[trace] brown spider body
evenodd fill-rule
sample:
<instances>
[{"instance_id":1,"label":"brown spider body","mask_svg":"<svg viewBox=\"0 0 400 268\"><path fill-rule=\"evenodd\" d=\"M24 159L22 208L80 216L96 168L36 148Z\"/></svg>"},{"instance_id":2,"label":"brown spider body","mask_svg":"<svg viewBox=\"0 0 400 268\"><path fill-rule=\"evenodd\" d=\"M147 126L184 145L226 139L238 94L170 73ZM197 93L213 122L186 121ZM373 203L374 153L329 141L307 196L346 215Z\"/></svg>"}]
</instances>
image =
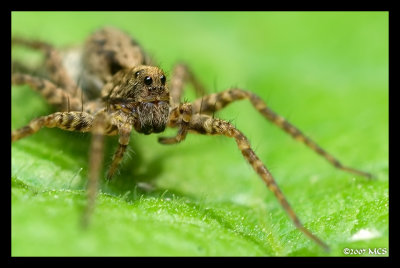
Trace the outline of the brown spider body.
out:
<instances>
[{"instance_id":1,"label":"brown spider body","mask_svg":"<svg viewBox=\"0 0 400 268\"><path fill-rule=\"evenodd\" d=\"M121 116L126 120L130 121L137 132L146 134L157 133L164 131L168 121L169 115L169 92L166 85L165 76L161 69L151 66L138 66L133 68L121 70L114 75L110 82L105 85L101 93L102 98L108 107L108 112L113 112L122 111Z\"/></svg>"},{"instance_id":2,"label":"brown spider body","mask_svg":"<svg viewBox=\"0 0 400 268\"><path fill-rule=\"evenodd\" d=\"M30 41L19 38L13 38L13 43L44 51L48 78L41 78L13 71L12 84L27 84L41 95L51 104L61 111L34 119L28 125L11 132L13 142L39 131L43 127L56 127L70 131L90 132L92 136L89 165L88 188L87 192L88 200L82 223L87 225L94 206L103 160L104 135L119 135L119 145L114 155L106 178L111 179L116 171L129 143L132 130L145 134L164 132L166 127L179 128L175 137L160 137L159 142L163 144L174 144L183 141L188 133L194 133L206 135L221 135L235 139L239 149L246 160L276 197L296 227L312 240L327 250L326 244L304 227L291 207L266 166L256 155L245 135L229 122L214 117L215 112L238 100L247 99L264 117L326 159L336 168L370 178L371 174L345 166L281 116L272 111L261 98L246 90L234 88L217 93L206 95L205 90L186 65L178 64L174 69L168 84L164 72L154 64L139 45L126 34L113 28L102 28L89 37L79 55L77 65L68 68L60 53L49 44L37 41ZM197 94L201 97L191 103L181 103L184 86L188 82L193 84ZM13 66L24 66L14 62ZM76 77L76 70L80 72Z\"/></svg>"},{"instance_id":3,"label":"brown spider body","mask_svg":"<svg viewBox=\"0 0 400 268\"><path fill-rule=\"evenodd\" d=\"M117 72L123 69L130 69L140 65L152 65L152 62L149 57L143 50L140 45L126 34L116 29L108 27L105 27L95 32L88 38L80 52L80 65L81 71L76 80L80 79L80 85L85 91L86 95L93 99L98 98L103 86L110 81ZM71 73L75 70L68 70Z\"/></svg>"}]
</instances>

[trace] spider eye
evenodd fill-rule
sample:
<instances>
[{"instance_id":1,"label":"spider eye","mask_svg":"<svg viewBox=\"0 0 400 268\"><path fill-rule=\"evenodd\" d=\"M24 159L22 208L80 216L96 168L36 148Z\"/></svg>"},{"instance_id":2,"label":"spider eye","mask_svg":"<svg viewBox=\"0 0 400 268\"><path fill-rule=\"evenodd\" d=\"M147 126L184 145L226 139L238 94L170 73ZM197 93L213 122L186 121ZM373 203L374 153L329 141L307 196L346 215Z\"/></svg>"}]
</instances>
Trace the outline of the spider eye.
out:
<instances>
[{"instance_id":1,"label":"spider eye","mask_svg":"<svg viewBox=\"0 0 400 268\"><path fill-rule=\"evenodd\" d=\"M164 85L166 81L166 77L163 75L161 75L160 79L162 84Z\"/></svg>"},{"instance_id":2,"label":"spider eye","mask_svg":"<svg viewBox=\"0 0 400 268\"><path fill-rule=\"evenodd\" d=\"M137 71L136 73L135 71L135 78L137 78L139 76L140 72L141 71Z\"/></svg>"},{"instance_id":3,"label":"spider eye","mask_svg":"<svg viewBox=\"0 0 400 268\"><path fill-rule=\"evenodd\" d=\"M144 83L147 85L151 85L152 81L152 78L150 76L146 76L144 79Z\"/></svg>"}]
</instances>

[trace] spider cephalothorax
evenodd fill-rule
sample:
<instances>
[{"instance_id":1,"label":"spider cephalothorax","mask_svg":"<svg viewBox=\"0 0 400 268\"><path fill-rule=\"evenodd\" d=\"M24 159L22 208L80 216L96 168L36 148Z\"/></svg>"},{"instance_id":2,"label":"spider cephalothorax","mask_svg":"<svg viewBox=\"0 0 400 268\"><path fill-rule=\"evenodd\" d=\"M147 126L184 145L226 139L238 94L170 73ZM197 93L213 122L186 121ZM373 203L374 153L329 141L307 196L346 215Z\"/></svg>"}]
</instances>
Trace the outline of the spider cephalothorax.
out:
<instances>
[{"instance_id":1,"label":"spider cephalothorax","mask_svg":"<svg viewBox=\"0 0 400 268\"><path fill-rule=\"evenodd\" d=\"M115 74L110 82L105 85L102 91L103 100L111 110L121 110L125 116L132 120L134 127L137 132L147 134L163 132L168 122L169 112L169 92L166 83L166 77L162 70L158 67L141 65L130 69L124 69Z\"/></svg>"},{"instance_id":2,"label":"spider cephalothorax","mask_svg":"<svg viewBox=\"0 0 400 268\"><path fill-rule=\"evenodd\" d=\"M140 133L147 134L162 132L166 126L179 129L175 137L160 137L158 141L163 144L174 144L183 141L189 132L205 135L221 135L234 139L245 159L264 182L268 188L276 197L296 227L312 240L324 248L329 248L325 243L303 226L267 168L255 153L245 135L229 122L216 118L213 114L233 102L247 98L257 111L268 120L311 149L324 158L336 168L370 178L371 174L343 165L334 157L305 135L297 128L281 116L272 111L262 99L251 92L238 88L234 88L217 93L205 95L205 90L186 65L178 64L174 69L170 80L167 86L165 75L161 69L152 65L152 60L145 54L140 46L126 34L116 29L107 27L99 30L89 37L81 52L82 65L75 67L81 70L81 79L73 79L72 72L64 64L60 53L49 44L38 41L31 41L20 38L13 38L13 44L24 45L45 52L46 65L48 73L48 80L31 75L14 72L12 78L13 84L28 84L51 104L62 111L34 119L26 126L12 132L12 142L39 131L43 127L56 127L70 131L91 132L92 136L89 166L88 200L83 219L84 224L88 225L89 217L93 209L103 161L103 144L105 135L119 135L118 146L107 174L108 179L112 178L122 159L130 140L130 135L133 129ZM181 103L184 86L187 81L191 83L198 94L202 96L191 103ZM14 64L20 66L24 64Z\"/></svg>"}]
</instances>

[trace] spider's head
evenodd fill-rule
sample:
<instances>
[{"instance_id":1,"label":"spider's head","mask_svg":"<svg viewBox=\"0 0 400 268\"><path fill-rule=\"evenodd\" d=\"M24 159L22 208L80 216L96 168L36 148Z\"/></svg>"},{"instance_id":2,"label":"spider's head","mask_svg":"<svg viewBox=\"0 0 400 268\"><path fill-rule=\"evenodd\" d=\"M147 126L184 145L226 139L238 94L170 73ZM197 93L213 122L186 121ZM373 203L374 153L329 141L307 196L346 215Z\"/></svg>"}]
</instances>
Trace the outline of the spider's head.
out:
<instances>
[{"instance_id":1,"label":"spider's head","mask_svg":"<svg viewBox=\"0 0 400 268\"><path fill-rule=\"evenodd\" d=\"M134 126L137 131L144 134L157 133L164 131L168 121L169 115L169 92L166 83L166 77L162 70L153 66L140 66L133 69L136 88L140 90L138 92L140 100L136 110L138 116Z\"/></svg>"},{"instance_id":2,"label":"spider's head","mask_svg":"<svg viewBox=\"0 0 400 268\"><path fill-rule=\"evenodd\" d=\"M118 106L123 108L122 110L127 113L133 115L134 119L134 126L137 132L146 134L163 132L168 122L169 114L169 91L166 84L166 76L160 68L153 66L137 66L130 69L122 70L116 73L111 81L103 88L102 93L103 99L112 104L119 104Z\"/></svg>"},{"instance_id":3,"label":"spider's head","mask_svg":"<svg viewBox=\"0 0 400 268\"><path fill-rule=\"evenodd\" d=\"M141 101L154 100L158 100L169 101L169 93L168 89L166 85L166 77L164 73L160 68L153 66L138 66L130 70L134 80L133 84L134 86L133 88L137 96Z\"/></svg>"}]
</instances>

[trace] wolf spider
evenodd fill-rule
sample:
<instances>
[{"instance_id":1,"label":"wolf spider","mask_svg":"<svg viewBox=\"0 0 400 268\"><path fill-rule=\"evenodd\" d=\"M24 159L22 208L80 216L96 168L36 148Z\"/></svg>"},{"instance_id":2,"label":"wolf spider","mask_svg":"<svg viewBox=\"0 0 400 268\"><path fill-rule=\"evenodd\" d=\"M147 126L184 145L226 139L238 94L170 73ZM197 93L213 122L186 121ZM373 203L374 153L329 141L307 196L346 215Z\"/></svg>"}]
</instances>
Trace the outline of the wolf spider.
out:
<instances>
[{"instance_id":1,"label":"wolf spider","mask_svg":"<svg viewBox=\"0 0 400 268\"><path fill-rule=\"evenodd\" d=\"M42 78L28 74L23 74L19 71L30 72L24 65L17 62L13 63L12 84L17 85L27 84L45 98L47 102L57 107L61 111L34 119L27 125L12 132L12 143L38 131L43 127L51 128L55 127L69 131L91 132L92 136L91 142L87 191L87 203L83 216L83 223L87 225L94 207L103 159L104 135L119 135L119 145L113 156L111 165L106 175L109 180L113 177L123 157L129 143L132 130L145 134L159 133L170 127L179 129L175 137L161 137L157 140L162 144L174 144L183 141L189 132L206 135L220 135L233 138L245 159L273 193L296 227L308 237L325 249L329 249L327 245L309 230L303 226L267 168L256 155L245 135L229 122L214 117L215 112L238 100L247 99L261 115L329 161L334 167L358 175L371 178L371 174L343 165L337 160L285 119L271 110L261 98L251 92L238 88L232 88L222 92L205 95L205 90L185 64L175 65L169 84L164 72L153 63L151 58L143 51L140 45L123 32L113 28L106 27L97 31L88 38L82 50L78 53L80 61L70 71L64 63L69 57L67 52L62 58L62 53L49 44L38 41L32 41L21 38L12 38L12 44L25 46L41 51L45 54L45 65L47 72L47 78ZM191 83L200 97L191 103L180 103L185 83ZM72 72L79 73L79 77L73 77Z\"/></svg>"}]
</instances>

